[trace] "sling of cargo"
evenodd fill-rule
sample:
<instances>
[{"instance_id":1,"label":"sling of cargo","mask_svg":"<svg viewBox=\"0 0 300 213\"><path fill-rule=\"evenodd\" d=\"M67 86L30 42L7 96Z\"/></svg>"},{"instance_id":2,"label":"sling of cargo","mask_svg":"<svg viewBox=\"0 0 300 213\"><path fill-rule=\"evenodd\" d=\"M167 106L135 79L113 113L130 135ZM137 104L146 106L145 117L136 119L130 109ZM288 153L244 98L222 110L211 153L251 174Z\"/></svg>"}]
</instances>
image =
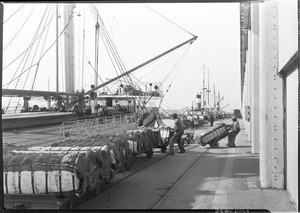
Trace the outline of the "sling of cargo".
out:
<instances>
[{"instance_id":1,"label":"sling of cargo","mask_svg":"<svg viewBox=\"0 0 300 213\"><path fill-rule=\"evenodd\" d=\"M208 145L206 144L211 144L215 143L229 135L229 133L230 125L227 125L223 123L219 123L221 124L216 124L218 125L214 127L209 129L207 132L201 134L200 138L201 139L197 142L203 146Z\"/></svg>"}]
</instances>

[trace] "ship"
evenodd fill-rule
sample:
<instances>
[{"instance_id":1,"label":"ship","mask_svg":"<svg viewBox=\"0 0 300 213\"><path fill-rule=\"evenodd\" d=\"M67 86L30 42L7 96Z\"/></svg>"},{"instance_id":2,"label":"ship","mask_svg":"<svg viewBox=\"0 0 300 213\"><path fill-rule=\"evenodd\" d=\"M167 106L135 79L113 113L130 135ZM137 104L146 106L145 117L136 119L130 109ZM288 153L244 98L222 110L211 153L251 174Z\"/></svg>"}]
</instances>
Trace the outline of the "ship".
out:
<instances>
[{"instance_id":1,"label":"ship","mask_svg":"<svg viewBox=\"0 0 300 213\"><path fill-rule=\"evenodd\" d=\"M89 82L89 87L79 89L75 89L75 61L74 22L76 4L64 4L64 13L60 14L58 10L59 4L49 4L44 14L45 19L41 22L40 26L45 26L37 30L32 41L24 54L24 60L16 67L23 67L16 70L10 81L3 86L2 97L10 97L2 118L2 122L5 129L60 123L59 138L49 145L38 147L13 147L14 150L8 150L3 159L4 195L5 204L7 208L46 208L42 204L56 208L69 208L87 199L98 192L100 186L113 180L118 173L127 171L132 163L132 157L145 153L150 158L153 154L153 148L160 147L162 152L166 152L166 142L169 138L170 132L169 128L161 126L155 127L155 123L159 125L159 111L165 95L162 83L158 82L137 83L133 81L133 72L188 44L192 44L197 39L194 35L187 40L169 49L130 69L126 69L116 48L105 27L96 5L90 3L89 8L95 19L95 63L94 67L88 62L95 74L93 82ZM62 31L57 30L56 39L52 46L57 45L56 59L58 59L60 37L64 36L64 61L65 89L61 90L58 72L59 62L55 60L56 70L56 91L44 91L34 90L35 79L41 60L47 51L41 53L40 59L36 64L33 57L38 51L38 42L47 28L52 13L58 23L58 18L64 16L64 26ZM99 40L100 35L104 36L114 66L118 66L118 75L103 82L98 74ZM28 104L34 97L42 97L47 103L47 107L32 106ZM26 89L27 81L30 77L30 70L34 70L33 75L33 83ZM8 65L2 69L7 70Z\"/></svg>"},{"instance_id":2,"label":"ship","mask_svg":"<svg viewBox=\"0 0 300 213\"><path fill-rule=\"evenodd\" d=\"M6 66L3 67L3 73L7 73L14 72L9 81L4 75L5 80L2 90L2 98L9 98L2 102L7 104L2 109L3 125L4 129L8 129L21 128L26 119L27 124L32 126L41 125L41 122L48 122L44 124L56 124L69 121L74 121L105 116L118 116L128 114L135 114L137 118L143 115L148 115L150 120L145 119L145 124L153 125L153 119L158 116L159 110L163 97L163 86L161 82L142 82L133 75L134 72L142 68L187 44L193 43L197 39L197 35L130 69L126 68L117 47L108 31L98 9L95 4L89 4L89 8L94 18L95 23L94 58L94 66L88 60L88 65L94 73L94 81L87 86L75 89L77 79L75 77L75 66L79 63L80 66L85 66L76 61L75 62L76 50L82 51L82 55L87 54L75 46L76 35L75 30L75 17L84 15L76 10L76 4L50 4L46 8L43 16L29 45L16 59L23 57L21 61L5 62ZM36 79L39 72L39 67L43 64L44 57L50 48L56 46L56 50L55 61L50 63L55 64L55 71L56 91L50 91L46 91L34 90L37 84ZM108 58L110 58L111 63L118 75L103 82L104 76L99 75L100 68L99 56L100 38L102 38L104 47L106 47ZM49 48L45 50L45 45L47 38L46 34L49 30L48 26L54 21L56 21L56 38ZM46 104L42 107L30 102L37 98L42 99ZM87 29L83 31L83 39L88 36L86 34ZM12 40L4 48L5 52L11 44ZM49 118L50 114L55 117L52 119L45 119L45 115ZM35 119L28 119L34 114ZM22 10L23 4L17 11ZM82 77L85 76L82 68ZM82 41L80 45L85 45Z\"/></svg>"},{"instance_id":3,"label":"ship","mask_svg":"<svg viewBox=\"0 0 300 213\"><path fill-rule=\"evenodd\" d=\"M185 126L194 128L195 125L198 128L206 124L210 121L212 121L211 126L214 120L218 120L224 118L225 113L223 110L228 104L223 107L221 106L221 102L225 99L220 94L220 90L216 95L215 83L213 86L213 91L210 90L209 69L205 67L204 63L202 70L203 70L202 87L200 92L196 94L195 105L193 100L191 108L187 107L184 110L182 119L185 125ZM205 75L207 71L207 87L205 81ZM212 93L214 94L209 94Z\"/></svg>"}]
</instances>

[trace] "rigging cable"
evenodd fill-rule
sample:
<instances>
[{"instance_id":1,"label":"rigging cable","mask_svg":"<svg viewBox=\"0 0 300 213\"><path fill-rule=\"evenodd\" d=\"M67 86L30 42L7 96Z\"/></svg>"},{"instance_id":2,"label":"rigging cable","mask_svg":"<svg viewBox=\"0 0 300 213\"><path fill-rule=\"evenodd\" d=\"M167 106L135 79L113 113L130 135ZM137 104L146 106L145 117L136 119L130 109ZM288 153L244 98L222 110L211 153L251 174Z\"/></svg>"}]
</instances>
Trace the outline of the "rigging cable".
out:
<instances>
[{"instance_id":1,"label":"rigging cable","mask_svg":"<svg viewBox=\"0 0 300 213\"><path fill-rule=\"evenodd\" d=\"M123 36L120 36L120 37L122 41L122 43L124 47L126 54L127 54L129 63L131 66L132 68L132 63L129 56L127 48L123 39ZM114 23L116 23L119 34L121 35L120 27L119 26L117 21ZM115 19L115 16L114 17Z\"/></svg>"},{"instance_id":2,"label":"rigging cable","mask_svg":"<svg viewBox=\"0 0 300 213\"><path fill-rule=\"evenodd\" d=\"M146 7L154 12L160 16L164 18L175 25L176 26L183 30L189 34L193 36L196 36L194 35L185 29L176 24L175 23L164 16L163 16L151 8L149 7L144 4L144 6L146 6ZM172 81L167 90L165 94L162 98L160 104L161 106L162 102L162 101L166 94L169 90L169 89L171 86L171 85L175 78L177 74L179 69L178 69L173 79L172 80ZM171 74L171 70L169 73L169 75L167 75L164 81L165 81L167 77ZM182 64L183 63L181 63L180 68ZM161 108L160 106L159 108Z\"/></svg>"},{"instance_id":3,"label":"rigging cable","mask_svg":"<svg viewBox=\"0 0 300 213\"><path fill-rule=\"evenodd\" d=\"M176 63L172 68L167 74L163 80L162 83L164 83L169 77L175 69L175 68L180 62L181 60L182 62L183 58L186 54L188 50L188 47L187 49Z\"/></svg>"},{"instance_id":4,"label":"rigging cable","mask_svg":"<svg viewBox=\"0 0 300 213\"><path fill-rule=\"evenodd\" d=\"M123 59L122 60L122 56L118 54L122 63L124 68L124 71L128 70L127 69L127 67ZM126 53L127 53L127 57L128 56L128 52L127 50L122 36L118 36L120 37ZM132 75L129 74L125 76L129 79L129 82L130 80L132 86L133 86L133 82L131 78ZM119 26L117 22L116 21L117 28L119 32L119 35L121 35L120 27ZM112 35L113 39L114 38L113 36L113 32L111 29ZM129 60L130 64L131 64L130 58ZM115 41L114 43L116 43ZM116 52L118 53L118 51Z\"/></svg>"},{"instance_id":5,"label":"rigging cable","mask_svg":"<svg viewBox=\"0 0 300 213\"><path fill-rule=\"evenodd\" d=\"M35 42L40 38L38 37L41 37L43 33L47 26L42 30L42 31L40 35L30 44L31 45L26 48L28 49L26 49L18 56L7 65L8 66L3 67L2 71L3 70L6 69L8 67L19 58L29 49L32 47L30 46L33 46ZM54 16L50 19L52 20ZM50 22L49 23L50 25Z\"/></svg>"},{"instance_id":6,"label":"rigging cable","mask_svg":"<svg viewBox=\"0 0 300 213\"><path fill-rule=\"evenodd\" d=\"M177 71L170 84L168 87L167 91L166 92L163 96L160 101L158 109L159 108L160 110L162 102L166 94L169 90L169 87L170 89L172 83L177 75L178 72L183 62L184 57L187 55L188 49L189 51L191 44L185 51L183 55L181 57L179 61L178 59L178 62L172 67L171 71L173 72L175 69L175 68L179 63L180 61L181 63L178 69L177 70ZM149 102L153 95L153 92L150 97L147 101L146 103L146 99L144 102L141 102L145 105L144 106ZM169 74L167 77L168 77L171 75ZM164 82L166 79L165 77L165 79Z\"/></svg>"},{"instance_id":7,"label":"rigging cable","mask_svg":"<svg viewBox=\"0 0 300 213\"><path fill-rule=\"evenodd\" d=\"M166 77L165 77L163 82L167 81L166 80L175 69L175 68L180 62L181 60L181 64L182 64L184 56L186 56L186 55L188 51L190 46L185 50L185 51L181 57L177 62L172 68ZM182 65L180 65L172 81L173 82L181 66ZM147 101L145 105L144 103L144 106L147 104L152 97L152 95ZM172 83L171 83L168 88L166 92L167 93L169 89L170 88ZM159 105L161 105L163 99L165 95L164 95L161 100L161 101ZM140 99L142 98L140 97L139 97ZM132 76L134 76L133 74ZM178 52L177 53L178 55Z\"/></svg>"},{"instance_id":8,"label":"rigging cable","mask_svg":"<svg viewBox=\"0 0 300 213\"><path fill-rule=\"evenodd\" d=\"M165 61L160 64L156 67L151 70L145 75L139 79L133 75L131 73L130 75L135 78L138 82L142 84L142 86L145 86L145 83L144 83L140 80L144 78L147 76L156 70L156 69L164 64L172 58L176 56L179 52L178 50L176 53L176 54L173 55ZM146 67L149 66L150 66L151 62L150 64L148 64L144 67L141 69L139 70L141 70ZM157 60L160 60L167 56L166 54L165 56L164 56Z\"/></svg>"},{"instance_id":9,"label":"rigging cable","mask_svg":"<svg viewBox=\"0 0 300 213\"><path fill-rule=\"evenodd\" d=\"M180 51L176 50L177 52L165 61L160 64L155 68L152 69L152 70L142 77L139 79L143 79L144 78L156 70L156 69L164 64L172 58L176 56L179 52ZM146 84L144 84L138 79L133 75L130 76L132 76L140 82L143 86ZM159 59L160 60L165 57L167 57L168 54ZM150 64L148 64L144 67L142 68L148 67L146 66L150 66L151 62ZM168 76L165 77L165 78L166 79ZM170 73L172 71L171 69Z\"/></svg>"},{"instance_id":10,"label":"rigging cable","mask_svg":"<svg viewBox=\"0 0 300 213\"><path fill-rule=\"evenodd\" d=\"M153 9L148 6L144 4L143 5L149 9L165 19L181 29L194 37L195 35L185 29L172 21L159 13Z\"/></svg>"},{"instance_id":11,"label":"rigging cable","mask_svg":"<svg viewBox=\"0 0 300 213\"><path fill-rule=\"evenodd\" d=\"M115 70L117 74L118 76L119 74L113 60L112 59L111 55L109 54L109 50L107 44L104 42L105 47L108 53L110 59ZM95 11L94 11L92 6L90 4L90 10L93 16L95 21L98 21L98 17ZM101 36L103 39L102 33Z\"/></svg>"},{"instance_id":12,"label":"rigging cable","mask_svg":"<svg viewBox=\"0 0 300 213\"><path fill-rule=\"evenodd\" d=\"M102 38L104 38L107 43L108 48L109 46L110 52L107 50L109 54L110 54L114 57L116 65L117 65L119 69L122 74L125 72L126 68L120 55L119 54L115 44L114 43L110 37L105 27L104 26L103 20L101 18L97 10L95 8L94 11L96 11L97 14L96 15L100 17L100 20L102 25L101 29L102 35L101 33ZM133 82L129 74L127 76L126 74L123 78L127 84L134 86ZM118 72L117 75L119 75ZM117 73L117 70L116 71Z\"/></svg>"},{"instance_id":13,"label":"rigging cable","mask_svg":"<svg viewBox=\"0 0 300 213\"><path fill-rule=\"evenodd\" d=\"M30 49L27 51L18 67L18 68L14 74L15 75L18 71L21 65L24 60L25 58L25 61L22 68L21 73L26 67L27 66L31 66L33 63L35 56L37 53L40 42L42 37L40 37L36 45L32 45ZM17 82L15 86L15 90L16 88L21 89L19 88L24 89L28 79L30 71L26 73L28 74L24 76L23 75L23 80L22 77L21 79L22 75L19 76ZM41 27L44 20L44 18L48 10L49 5L47 5L47 6L44 13L42 18L39 24L32 40L37 36L39 32ZM13 97L11 97L6 108L6 112L10 106L11 102ZM20 99L20 98L17 101L17 106L16 111L19 105ZM45 24L49 16L50 10L49 11L47 17L47 19L45 20ZM27 57L26 60L25 57L26 57Z\"/></svg>"},{"instance_id":14,"label":"rigging cable","mask_svg":"<svg viewBox=\"0 0 300 213\"><path fill-rule=\"evenodd\" d=\"M107 32L101 28L99 29L103 30L101 32L102 39L103 38L106 40L108 47L110 50L115 62L118 67L120 72L123 73L124 73L124 69L122 65L122 61L118 58L118 56L116 52L116 50L114 50L113 44L111 42L108 35L107 36ZM128 82L129 82L128 79L124 78Z\"/></svg>"},{"instance_id":15,"label":"rigging cable","mask_svg":"<svg viewBox=\"0 0 300 213\"><path fill-rule=\"evenodd\" d=\"M24 4L20 6L11 16L6 19L3 23L4 24L11 18L24 6L26 5Z\"/></svg>"},{"instance_id":16,"label":"rigging cable","mask_svg":"<svg viewBox=\"0 0 300 213\"><path fill-rule=\"evenodd\" d=\"M142 80L144 78L153 72L158 68L165 64L166 63L174 57L180 52L178 51L177 50L176 54L170 56L170 58L169 58L165 61L160 64L148 72L148 73L141 77ZM167 56L168 55L164 56L158 60L162 59L162 58Z\"/></svg>"},{"instance_id":17,"label":"rigging cable","mask_svg":"<svg viewBox=\"0 0 300 213\"><path fill-rule=\"evenodd\" d=\"M169 113L162 108L159 108L168 115L171 115ZM172 108L172 110L173 110L173 109Z\"/></svg>"},{"instance_id":18,"label":"rigging cable","mask_svg":"<svg viewBox=\"0 0 300 213\"><path fill-rule=\"evenodd\" d=\"M69 25L70 23L71 18L72 20L72 15L70 15L69 20L65 27L64 27L62 31L59 35L57 39L52 43L48 49L46 49L46 50L39 61L28 68L24 71L18 76L10 81L10 82L2 86L5 86L9 84L15 80L20 76L24 74L26 72L32 67L36 65L36 64L40 62L40 61L45 55L53 46L62 35L63 33ZM34 43L36 41L35 39ZM3 69L5 69L4 67Z\"/></svg>"},{"instance_id":19,"label":"rigging cable","mask_svg":"<svg viewBox=\"0 0 300 213\"><path fill-rule=\"evenodd\" d=\"M93 70L95 74L96 72L94 68L93 68L89 60L85 54L85 56L86 60ZM114 85L118 82L114 82L112 87L110 88L106 85L105 87L110 91L113 86L116 86ZM103 81L97 73L98 78L103 82Z\"/></svg>"},{"instance_id":20,"label":"rigging cable","mask_svg":"<svg viewBox=\"0 0 300 213\"><path fill-rule=\"evenodd\" d=\"M179 52L177 50L177 53L169 58L165 61L160 64L156 67L151 70L145 75L139 79L133 75L130 76L134 77L141 85L142 83L142 87L143 86L147 85L140 80L144 78L153 72L159 67L166 63L167 62L172 58L176 56ZM168 56L166 55L159 59L160 60L164 57ZM150 65L149 63L148 65L144 66L146 67Z\"/></svg>"},{"instance_id":21,"label":"rigging cable","mask_svg":"<svg viewBox=\"0 0 300 213\"><path fill-rule=\"evenodd\" d=\"M186 57L187 53L189 50L191 46L192 45L188 46L188 47L186 51L182 57L181 60L181 62L177 71L175 75L172 80L172 82L173 82L178 73L178 72L182 65L185 57Z\"/></svg>"},{"instance_id":22,"label":"rigging cable","mask_svg":"<svg viewBox=\"0 0 300 213\"><path fill-rule=\"evenodd\" d=\"M97 76L102 82L103 84L104 82L98 74L90 62L89 60L88 63L94 72ZM106 86L106 87L109 91L110 92L111 92L109 88Z\"/></svg>"},{"instance_id":23,"label":"rigging cable","mask_svg":"<svg viewBox=\"0 0 300 213\"><path fill-rule=\"evenodd\" d=\"M181 62L177 70L177 71L174 76L165 93L161 99L160 102L158 109L159 108L160 110L162 102L164 98L168 92L174 80L178 73L178 72L182 65L185 57L187 54L187 53L191 46L191 43L188 48L186 50L182 57L181 56L180 62Z\"/></svg>"},{"instance_id":24,"label":"rigging cable","mask_svg":"<svg viewBox=\"0 0 300 213\"><path fill-rule=\"evenodd\" d=\"M32 13L35 8L35 6L34 6L31 11L30 13L22 25L17 32L13 37L3 49L3 51L12 43L22 29L27 22L29 18L30 18Z\"/></svg>"},{"instance_id":25,"label":"rigging cable","mask_svg":"<svg viewBox=\"0 0 300 213\"><path fill-rule=\"evenodd\" d=\"M41 36L36 46L36 47L33 57L31 64L32 66L33 60L34 59L38 49L38 47L42 39L42 36ZM36 36L37 35L39 30L41 27L43 20L45 16L45 14L48 9L49 5L48 5L46 9L42 19L38 28L36 32ZM39 63L38 62L34 76L34 79L32 85L31 90L33 89L37 73L39 67ZM44 44L42 48L41 53L41 55L44 48L46 41L47 36L49 31L50 25L49 25L47 29L46 36L45 41L44 39ZM50 13L50 8L49 11L44 24L46 24ZM27 73L26 81L27 81L30 71L28 72ZM29 55L28 53L27 60L28 60ZM25 88L25 85L24 86Z\"/></svg>"},{"instance_id":26,"label":"rigging cable","mask_svg":"<svg viewBox=\"0 0 300 213\"><path fill-rule=\"evenodd\" d=\"M37 74L39 68L40 60L42 56L43 50L44 50L48 35L50 27L50 24L46 33L42 49L41 48L41 52L40 59L37 61L39 61L37 65L33 81L32 85L31 90L33 90ZM47 22L48 16L49 18L50 11L49 9L49 12L44 24L48 23ZM56 11L53 12L56 13Z\"/></svg>"},{"instance_id":27,"label":"rigging cable","mask_svg":"<svg viewBox=\"0 0 300 213\"><path fill-rule=\"evenodd\" d=\"M85 79L88 79L88 81L87 85L85 80L84 84L85 82L84 86L89 85L90 87L91 83L90 84L91 80L89 79L93 79L93 74L90 72L86 72L85 75ZM86 53L84 53L85 57L84 56L85 60L83 61L87 64L87 68L89 64L89 60L87 56L86 57Z\"/></svg>"},{"instance_id":28,"label":"rigging cable","mask_svg":"<svg viewBox=\"0 0 300 213\"><path fill-rule=\"evenodd\" d=\"M28 60L29 55L32 50L37 39L35 41L35 37L36 39L38 33L41 26L42 21L41 21L38 26L33 38L30 45L29 46L24 53L25 53L19 65L13 75L12 79L16 76L23 62L24 62L23 69L25 68L26 63ZM17 82L15 86L15 90L19 82L20 78L20 77L23 73L21 70L21 75L18 76L17 78L18 78ZM38 46L41 38L41 36L39 36L38 39L39 39L38 42L37 46ZM47 7L43 15L43 17L45 16L48 6ZM28 73L26 77L25 84L26 84L27 79L29 74ZM10 84L12 81L8 83L7 88L8 88ZM25 85L23 86L22 87L23 90ZM33 62L32 60L31 64L31 66ZM5 84L4 86L6 86ZM34 59L34 56L33 57Z\"/></svg>"},{"instance_id":29,"label":"rigging cable","mask_svg":"<svg viewBox=\"0 0 300 213\"><path fill-rule=\"evenodd\" d=\"M115 46L113 42L111 40L105 28L102 20L101 17L100 18L102 22L103 27L100 29L102 30L101 33L102 39L104 36L104 38L107 43L108 44L104 43L109 54L108 48L110 49L111 53L110 55L109 53L110 59L113 56L115 60L115 62L119 69L121 73L124 73L124 69L126 69L124 63L123 63L121 58L117 51ZM128 77L131 82L131 85L133 85L133 83L130 77L130 75L127 75L123 77L125 81L129 82L128 81L127 79ZM114 68L115 66L112 60ZM96 9L97 13L99 12ZM117 71L115 67L116 73ZM119 81L122 83L120 79ZM119 75L118 72L117 74ZM141 98L140 96L139 98Z\"/></svg>"},{"instance_id":30,"label":"rigging cable","mask_svg":"<svg viewBox=\"0 0 300 213\"><path fill-rule=\"evenodd\" d=\"M120 72L123 74L127 69L120 54L119 53L115 44L115 41L113 39L113 31L111 30L112 39L109 35L109 34L104 26L104 24L102 20L101 20L103 24L103 31L104 31L107 38L108 38L108 42L110 43L112 52L114 52L114 53L116 60L120 65ZM124 75L124 79L126 78L127 79L127 83L133 85L133 83L130 77L130 75L126 75L125 77ZM97 14L99 14L98 10L97 9Z\"/></svg>"},{"instance_id":31,"label":"rigging cable","mask_svg":"<svg viewBox=\"0 0 300 213\"><path fill-rule=\"evenodd\" d=\"M126 69L122 60L115 45L111 39L104 25L104 23L95 6L96 5L92 5L95 7L93 7L96 14L97 18L99 17L101 25L99 26L101 26L102 38L104 37L105 41L106 41L109 48L115 60L115 62L119 68L120 72L123 73L124 73ZM126 79L126 77L129 78L129 79L129 81L127 78L127 83L128 82L131 81L132 84L132 82L130 78L126 75L125 77L124 75L124 79Z\"/></svg>"},{"instance_id":32,"label":"rigging cable","mask_svg":"<svg viewBox=\"0 0 300 213\"><path fill-rule=\"evenodd\" d=\"M188 47L185 52L181 57L172 68L167 74L163 80L162 83L164 83L169 77L175 69L178 64L183 60L183 56L184 58L186 54L189 48L190 47ZM178 69L176 73L177 75L178 71Z\"/></svg>"},{"instance_id":33,"label":"rigging cable","mask_svg":"<svg viewBox=\"0 0 300 213\"><path fill-rule=\"evenodd\" d=\"M15 25L14 34L18 31L18 27L21 20L21 17L23 16L20 15L17 20L16 24ZM7 57L8 59L12 48L12 46L11 44L9 49L8 49L6 54L2 56L4 56ZM3 63L2 67L5 67L7 62L5 61L7 60L2 59L4 60ZM3 49L2 52L4 52Z\"/></svg>"},{"instance_id":34,"label":"rigging cable","mask_svg":"<svg viewBox=\"0 0 300 213\"><path fill-rule=\"evenodd\" d=\"M111 49L113 48L109 42L107 41L108 43L108 46L111 51L112 57L113 57L115 62L118 67L121 74L125 73L124 72L124 69L122 67L122 62L119 60L118 59L115 52ZM123 78L126 83L126 84L130 84L128 79L128 75L124 76ZM104 36L105 38L106 36L102 34L101 35L103 35L103 36L102 37L103 39L103 37ZM107 38L104 39L108 40L107 39Z\"/></svg>"},{"instance_id":35,"label":"rigging cable","mask_svg":"<svg viewBox=\"0 0 300 213\"><path fill-rule=\"evenodd\" d=\"M165 96L166 94L169 90L169 89L171 86L174 80L177 75L179 70L183 63L183 59L187 54L188 50L190 49L191 45L187 48L187 49L183 56L181 58L181 64L180 64L178 69L173 78L166 91Z\"/></svg>"}]
</instances>

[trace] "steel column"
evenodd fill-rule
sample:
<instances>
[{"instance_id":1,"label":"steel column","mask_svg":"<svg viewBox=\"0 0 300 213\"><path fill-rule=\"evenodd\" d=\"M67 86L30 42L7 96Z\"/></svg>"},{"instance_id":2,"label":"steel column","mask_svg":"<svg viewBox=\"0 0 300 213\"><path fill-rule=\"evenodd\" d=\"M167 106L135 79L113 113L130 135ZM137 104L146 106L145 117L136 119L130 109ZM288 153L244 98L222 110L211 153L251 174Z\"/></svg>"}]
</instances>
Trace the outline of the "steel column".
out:
<instances>
[{"instance_id":1,"label":"steel column","mask_svg":"<svg viewBox=\"0 0 300 213\"><path fill-rule=\"evenodd\" d=\"M3 22L4 7L2 2L0 2L0 51L0 67L1 73L0 78L0 82L2 82L2 78L3 60ZM1 140L0 149L1 160L0 161L1 165L3 165L3 143L2 130L0 133ZM0 209L4 209L4 199L1 199L0 204ZM0 175L0 182L2 185L3 181L3 175ZM0 192L2 196L4 193L3 188L5 187L1 187ZM3 174L3 166L1 166L0 173ZM2 107L2 100L1 98L0 103L1 109ZM0 89L1 95L2 93L2 87L1 85ZM1 114L1 121L2 119L2 112Z\"/></svg>"},{"instance_id":2,"label":"steel column","mask_svg":"<svg viewBox=\"0 0 300 213\"><path fill-rule=\"evenodd\" d=\"M284 184L284 177L283 173L284 163L283 140L283 117L282 94L282 79L277 76L278 69L278 4L277 0L271 0L260 4L259 12L260 22L259 21L260 54L260 58L259 62L260 66L260 85L259 83L260 91L259 95L260 107L260 129L259 133L260 137L260 176L261 186L265 188L270 187L279 188L283 188Z\"/></svg>"},{"instance_id":3,"label":"steel column","mask_svg":"<svg viewBox=\"0 0 300 213\"><path fill-rule=\"evenodd\" d=\"M252 3L251 6L251 13L250 18L251 16L250 46L249 44L251 55L251 62L250 60L251 66L251 88L250 111L250 127L251 133L250 131L251 139L251 149L253 154L255 153L259 153L259 96L258 98L259 91L259 66L258 47L259 43L258 42L259 30L258 19L259 21L258 3Z\"/></svg>"},{"instance_id":4,"label":"steel column","mask_svg":"<svg viewBox=\"0 0 300 213\"><path fill-rule=\"evenodd\" d=\"M278 53L278 0L272 0L270 7L270 15L269 19L271 19L268 26L268 30L270 31L270 38L271 48L275 51L269 56L270 64L270 70L272 70L272 76L273 74L271 92L272 100L272 125L271 123L272 131L272 186L275 188L284 188L284 139L283 128L284 130L283 121L283 82L282 78L278 74L279 69L278 58L279 54Z\"/></svg>"},{"instance_id":5,"label":"steel column","mask_svg":"<svg viewBox=\"0 0 300 213\"><path fill-rule=\"evenodd\" d=\"M260 107L259 113L260 121L259 119L260 132L259 130L260 140L260 182L262 187L266 188L271 186L271 173L270 166L272 162L269 156L272 156L272 153L268 146L271 147L271 140L269 140L271 137L271 131L268 124L270 121L271 115L270 110L271 112L271 106L270 104L271 98L268 94L269 85L272 83L270 79L270 72L267 72L266 65L266 55L267 47L266 49L267 31L266 27L267 25L267 12L266 10L267 6L267 2L259 5L259 40L259 89L260 87L259 98Z\"/></svg>"},{"instance_id":6,"label":"steel column","mask_svg":"<svg viewBox=\"0 0 300 213\"><path fill-rule=\"evenodd\" d=\"M246 53L246 65L245 70L246 68L246 74L245 72L246 78L245 87L244 87L246 91L245 100L245 108L242 110L245 110L245 115L246 113L248 114L243 117L247 117L247 119L245 119L245 126L247 134L247 141L250 142L251 142L251 129L250 123L251 121L249 116L249 112L248 108L250 107L251 101L251 61L251 54L249 46L251 41L250 38L250 30L248 30L248 34L247 39L248 37L247 45L248 47Z\"/></svg>"}]
</instances>

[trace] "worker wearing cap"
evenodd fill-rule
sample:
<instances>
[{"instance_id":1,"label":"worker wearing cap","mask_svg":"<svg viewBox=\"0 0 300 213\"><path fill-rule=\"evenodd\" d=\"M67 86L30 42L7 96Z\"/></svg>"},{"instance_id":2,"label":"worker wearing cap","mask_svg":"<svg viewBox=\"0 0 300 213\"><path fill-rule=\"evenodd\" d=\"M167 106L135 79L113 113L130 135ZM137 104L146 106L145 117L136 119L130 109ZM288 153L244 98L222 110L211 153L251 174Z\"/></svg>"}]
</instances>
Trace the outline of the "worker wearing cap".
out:
<instances>
[{"instance_id":1,"label":"worker wearing cap","mask_svg":"<svg viewBox=\"0 0 300 213\"><path fill-rule=\"evenodd\" d=\"M231 118L233 122L232 121L231 127L229 131L228 140L228 144L226 144L230 147L235 147L235 141L236 137L240 131L240 125L238 121L237 120L236 116L232 116L232 118Z\"/></svg>"},{"instance_id":2,"label":"worker wearing cap","mask_svg":"<svg viewBox=\"0 0 300 213\"><path fill-rule=\"evenodd\" d=\"M175 120L174 125L174 130L175 132L173 136L171 137L170 142L170 155L174 155L174 151L173 149L175 141L177 143L180 150L179 154L180 153L185 153L185 150L183 144L181 140L181 138L184 132L184 129L181 121L178 117L176 113L174 113L170 116Z\"/></svg>"}]
</instances>

